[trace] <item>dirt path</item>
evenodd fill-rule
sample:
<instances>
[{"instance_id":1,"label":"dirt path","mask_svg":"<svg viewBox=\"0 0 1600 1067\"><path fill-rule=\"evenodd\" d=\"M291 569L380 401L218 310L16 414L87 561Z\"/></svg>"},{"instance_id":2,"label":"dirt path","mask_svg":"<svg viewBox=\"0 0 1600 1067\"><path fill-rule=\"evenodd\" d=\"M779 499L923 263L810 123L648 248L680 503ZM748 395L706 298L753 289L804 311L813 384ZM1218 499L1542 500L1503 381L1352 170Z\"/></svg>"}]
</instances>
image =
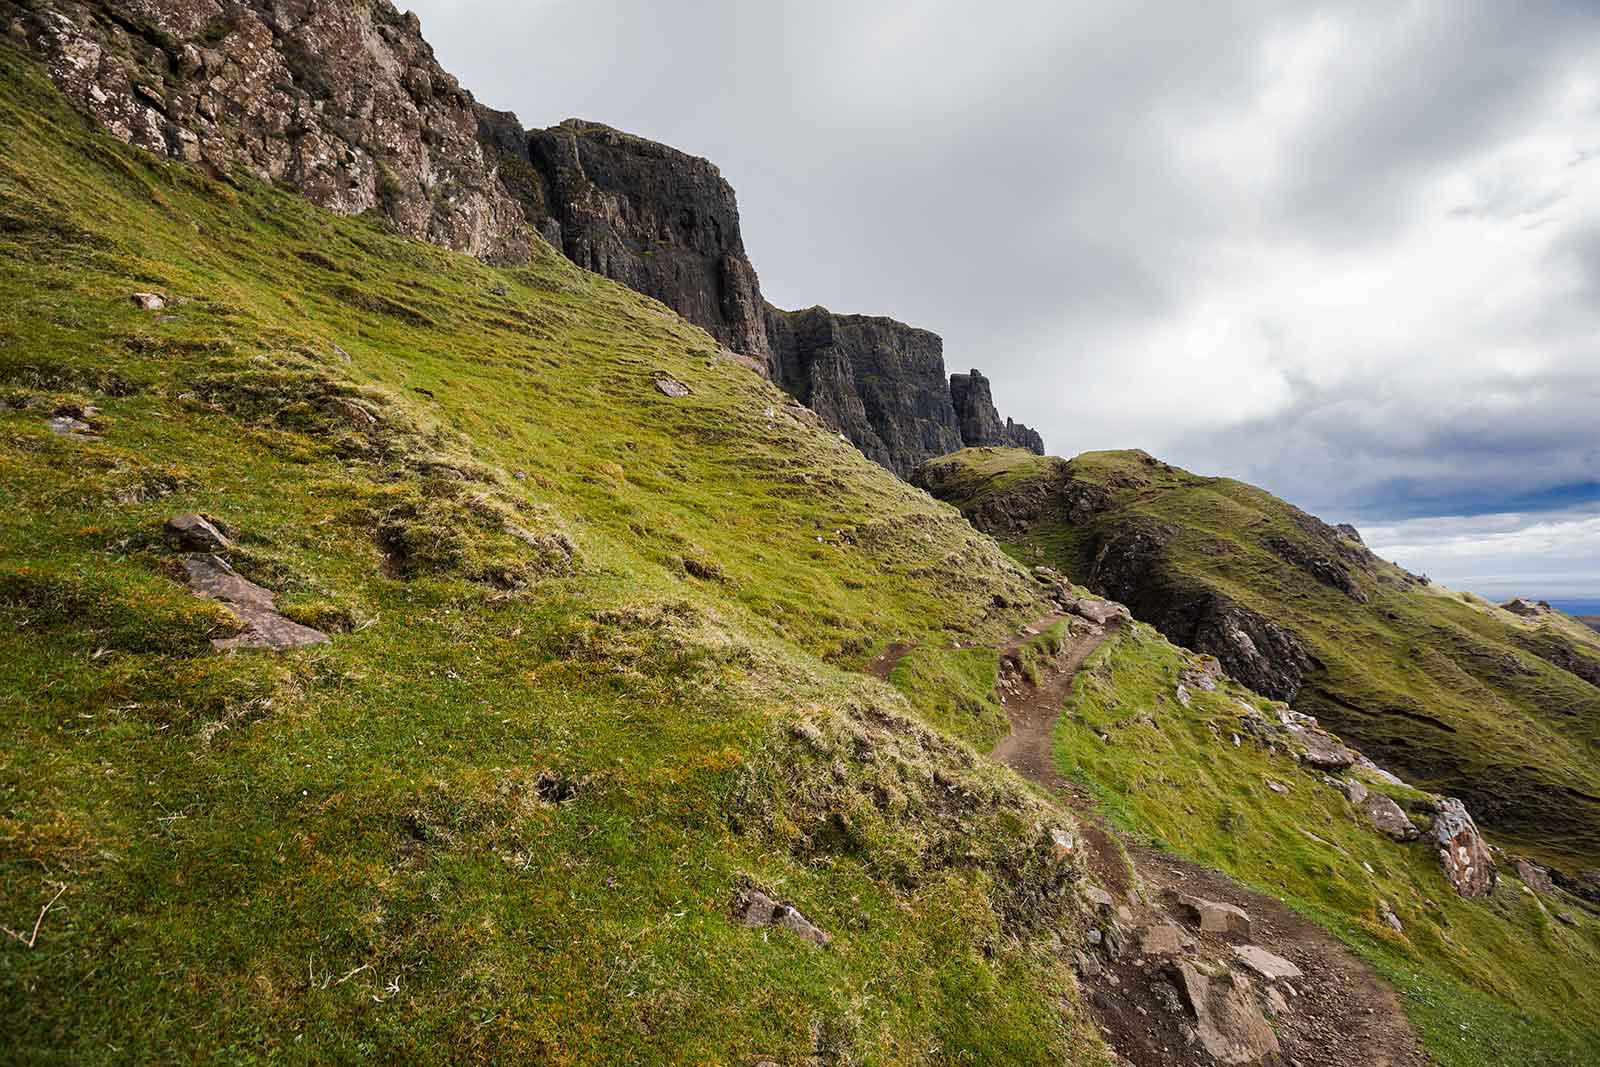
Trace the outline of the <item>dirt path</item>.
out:
<instances>
[{"instance_id":1,"label":"dirt path","mask_svg":"<svg viewBox=\"0 0 1600 1067\"><path fill-rule=\"evenodd\" d=\"M868 673L883 681L887 681L893 670L904 657L917 646L913 643L901 643L897 642L889 645L885 651L870 663L866 669Z\"/></svg>"},{"instance_id":2,"label":"dirt path","mask_svg":"<svg viewBox=\"0 0 1600 1067\"><path fill-rule=\"evenodd\" d=\"M1059 657L1030 685L1015 667L1015 654L1032 636L1066 617L1054 614L1030 626L1002 648L1001 698L1011 719L1012 730L991 755L1056 794L1078 811L1088 866L1097 883L1112 895L1099 952L1079 954L1078 965L1107 1039L1123 1060L1144 1067L1216 1063L1196 1035L1196 1018L1185 1005L1184 984L1176 969L1179 960L1198 960L1211 969L1226 962L1233 971L1248 974L1235 959L1234 947L1253 944L1298 966L1301 976L1255 985L1265 1003L1280 997L1283 1009L1268 1008L1280 1050L1260 1058L1233 1059L1227 1062L1310 1067L1416 1067L1428 1063L1392 989L1331 935L1276 900L1248 890L1224 875L1146 847L1127 848L1134 869L1131 873L1115 834L1094 811L1089 791L1063 778L1056 769L1051 736L1076 674L1088 657L1110 637L1112 629L1075 618ZM1204 932L1179 920L1178 893L1232 905L1249 914L1249 935ZM1175 927L1184 945L1172 952L1145 952L1146 938L1158 927Z\"/></svg>"}]
</instances>

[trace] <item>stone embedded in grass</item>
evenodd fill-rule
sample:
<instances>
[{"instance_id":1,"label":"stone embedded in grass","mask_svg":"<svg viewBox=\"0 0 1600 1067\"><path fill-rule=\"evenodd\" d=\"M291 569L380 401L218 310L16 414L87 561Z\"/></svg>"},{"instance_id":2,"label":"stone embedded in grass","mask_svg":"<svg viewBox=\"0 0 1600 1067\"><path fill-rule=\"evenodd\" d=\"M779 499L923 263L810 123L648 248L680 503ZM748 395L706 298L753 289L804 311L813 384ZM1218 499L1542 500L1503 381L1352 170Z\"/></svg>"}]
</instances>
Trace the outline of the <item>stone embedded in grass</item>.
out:
<instances>
[{"instance_id":1,"label":"stone embedded in grass","mask_svg":"<svg viewBox=\"0 0 1600 1067\"><path fill-rule=\"evenodd\" d=\"M1255 945L1234 946L1234 954L1244 965L1264 978L1272 981L1302 977L1302 970L1292 962L1267 950Z\"/></svg>"},{"instance_id":2,"label":"stone embedded in grass","mask_svg":"<svg viewBox=\"0 0 1600 1067\"><path fill-rule=\"evenodd\" d=\"M276 612L276 596L268 590L239 576L225 561L213 554L186 558L184 565L189 577L191 591L198 596L218 601L246 626L244 631L232 637L212 639L212 645L216 650L255 649L287 650L329 642L328 635L290 620Z\"/></svg>"},{"instance_id":3,"label":"stone embedded in grass","mask_svg":"<svg viewBox=\"0 0 1600 1067\"><path fill-rule=\"evenodd\" d=\"M1378 911L1380 919L1398 933L1404 933L1403 924L1386 901L1379 901Z\"/></svg>"},{"instance_id":4,"label":"stone embedded in grass","mask_svg":"<svg viewBox=\"0 0 1600 1067\"><path fill-rule=\"evenodd\" d=\"M1333 735L1317 728L1293 724L1286 727L1302 750L1301 758L1307 765L1331 771L1341 771L1355 764L1360 755L1344 745Z\"/></svg>"},{"instance_id":5,"label":"stone embedded in grass","mask_svg":"<svg viewBox=\"0 0 1600 1067\"><path fill-rule=\"evenodd\" d=\"M1066 862L1070 859L1075 849L1076 844L1074 836L1068 831L1059 828L1051 830L1051 847L1053 859L1057 862Z\"/></svg>"},{"instance_id":6,"label":"stone embedded in grass","mask_svg":"<svg viewBox=\"0 0 1600 1067\"><path fill-rule=\"evenodd\" d=\"M48 419L46 424L51 431L59 436L79 440L91 440L95 439L92 425L71 415L61 414Z\"/></svg>"},{"instance_id":7,"label":"stone embedded in grass","mask_svg":"<svg viewBox=\"0 0 1600 1067\"><path fill-rule=\"evenodd\" d=\"M165 308L166 304L165 298L155 293L143 292L137 292L130 294L131 301L137 306L147 311L159 311Z\"/></svg>"},{"instance_id":8,"label":"stone embedded in grass","mask_svg":"<svg viewBox=\"0 0 1600 1067\"><path fill-rule=\"evenodd\" d=\"M1114 898L1106 891L1100 887L1084 883L1083 894L1088 902L1097 910L1102 913L1110 913L1115 904Z\"/></svg>"},{"instance_id":9,"label":"stone embedded in grass","mask_svg":"<svg viewBox=\"0 0 1600 1067\"><path fill-rule=\"evenodd\" d=\"M181 550L205 552L223 552L231 548L231 542L211 521L197 513L185 513L173 517L166 522L163 532L169 543Z\"/></svg>"},{"instance_id":10,"label":"stone embedded in grass","mask_svg":"<svg viewBox=\"0 0 1600 1067\"><path fill-rule=\"evenodd\" d=\"M1338 783L1338 787L1342 790L1351 804L1359 806L1366 800L1369 792L1367 786L1356 778L1350 778Z\"/></svg>"},{"instance_id":11,"label":"stone embedded in grass","mask_svg":"<svg viewBox=\"0 0 1600 1067\"><path fill-rule=\"evenodd\" d=\"M656 378L654 382L655 388L665 396L676 399L692 395L692 390L687 385L669 376L661 375Z\"/></svg>"},{"instance_id":12,"label":"stone embedded in grass","mask_svg":"<svg viewBox=\"0 0 1600 1067\"><path fill-rule=\"evenodd\" d=\"M1517 857L1512 860L1512 865L1518 876L1527 887L1542 895L1553 896L1556 892L1556 887L1547 869L1522 857Z\"/></svg>"},{"instance_id":13,"label":"stone embedded in grass","mask_svg":"<svg viewBox=\"0 0 1600 1067\"><path fill-rule=\"evenodd\" d=\"M1393 799L1383 793L1371 792L1365 794L1360 806L1363 813L1374 827L1394 839L1402 842L1414 840L1418 837L1418 831L1404 811Z\"/></svg>"},{"instance_id":14,"label":"stone embedded in grass","mask_svg":"<svg viewBox=\"0 0 1600 1067\"><path fill-rule=\"evenodd\" d=\"M735 903L734 912L735 918L743 925L749 927L776 927L788 930L803 939L823 947L830 943L832 938L791 905L777 901L759 890L749 889L741 893Z\"/></svg>"},{"instance_id":15,"label":"stone embedded in grass","mask_svg":"<svg viewBox=\"0 0 1600 1067\"><path fill-rule=\"evenodd\" d=\"M1271 791L1284 796L1290 792L1289 787L1272 779L1266 779L1266 784Z\"/></svg>"},{"instance_id":16,"label":"stone embedded in grass","mask_svg":"<svg viewBox=\"0 0 1600 1067\"><path fill-rule=\"evenodd\" d=\"M1460 895L1470 898L1484 895L1492 891L1498 879L1493 859L1464 804L1456 798L1440 797L1435 804L1436 816L1431 836L1436 846L1447 879Z\"/></svg>"}]
</instances>

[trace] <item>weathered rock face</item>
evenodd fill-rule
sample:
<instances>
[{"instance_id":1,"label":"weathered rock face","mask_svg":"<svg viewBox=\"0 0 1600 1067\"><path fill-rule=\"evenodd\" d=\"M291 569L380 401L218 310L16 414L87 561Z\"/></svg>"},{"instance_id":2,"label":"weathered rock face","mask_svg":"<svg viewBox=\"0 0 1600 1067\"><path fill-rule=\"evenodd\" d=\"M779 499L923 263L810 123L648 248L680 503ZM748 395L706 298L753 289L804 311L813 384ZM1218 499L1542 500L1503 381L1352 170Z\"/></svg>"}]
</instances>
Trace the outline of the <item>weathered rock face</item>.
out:
<instances>
[{"instance_id":1,"label":"weathered rock face","mask_svg":"<svg viewBox=\"0 0 1600 1067\"><path fill-rule=\"evenodd\" d=\"M950 375L949 389L964 445L968 447L990 446L1023 448L1038 455L1044 454L1043 439L1036 431L1008 419L1002 424L993 400L989 381L976 368L967 373Z\"/></svg>"},{"instance_id":2,"label":"weathered rock face","mask_svg":"<svg viewBox=\"0 0 1600 1067\"><path fill-rule=\"evenodd\" d=\"M574 262L665 303L735 351L765 360L768 352L759 283L743 246L734 191L710 162L597 123L571 119L554 128L530 133L527 142L528 159L542 183L542 205L549 219L539 218L542 232Z\"/></svg>"},{"instance_id":3,"label":"weathered rock face","mask_svg":"<svg viewBox=\"0 0 1600 1067\"><path fill-rule=\"evenodd\" d=\"M378 210L406 234L498 263L528 263L540 237L581 266L661 301L761 368L877 461L904 477L925 459L979 443L1044 450L1039 434L1008 421L1002 424L981 374L962 375L964 416L957 416L938 336L888 319L835 315L821 308L785 313L766 304L742 241L736 196L712 163L594 122L571 119L547 130L525 131L515 115L482 106L438 65L414 14L401 15L389 0L55 0L46 5L0 0L0 15L20 42L41 56L55 83L83 109L129 144L222 170L238 166L343 215Z\"/></svg>"},{"instance_id":4,"label":"weathered rock face","mask_svg":"<svg viewBox=\"0 0 1600 1067\"><path fill-rule=\"evenodd\" d=\"M825 423L843 433L868 456L904 477L927 459L958 450L964 445L945 377L942 340L936 335L887 318L837 315L820 307L790 313L768 306L766 319L775 381L818 413Z\"/></svg>"},{"instance_id":5,"label":"weathered rock face","mask_svg":"<svg viewBox=\"0 0 1600 1067\"><path fill-rule=\"evenodd\" d=\"M1162 561L1163 544L1172 532L1158 523L1122 527L1098 542L1086 577L1089 587L1129 606L1135 617L1157 627L1172 640L1193 649L1216 656L1230 676L1265 696L1287 701L1294 699L1314 661L1297 638L1281 626L1202 585L1182 582Z\"/></svg>"},{"instance_id":6,"label":"weathered rock face","mask_svg":"<svg viewBox=\"0 0 1600 1067\"><path fill-rule=\"evenodd\" d=\"M494 153L481 144L474 100L437 63L414 15L401 15L388 0L132 0L115 4L60 0L36 7L0 0L0 16L21 26L21 38L41 57L57 86L116 136L141 148L223 169L242 166L265 181L294 189L321 206L347 215L378 209L409 235L496 262L527 263L532 248L523 210L502 183Z\"/></svg>"}]
</instances>

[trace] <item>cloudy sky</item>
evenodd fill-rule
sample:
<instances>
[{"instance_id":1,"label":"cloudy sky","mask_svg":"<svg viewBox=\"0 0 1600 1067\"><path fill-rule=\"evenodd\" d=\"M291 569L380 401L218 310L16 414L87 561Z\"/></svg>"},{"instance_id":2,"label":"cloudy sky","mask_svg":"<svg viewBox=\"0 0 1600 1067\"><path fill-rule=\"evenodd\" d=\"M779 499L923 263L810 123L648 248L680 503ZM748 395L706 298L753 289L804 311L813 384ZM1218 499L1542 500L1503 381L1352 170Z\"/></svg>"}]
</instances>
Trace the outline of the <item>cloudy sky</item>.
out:
<instances>
[{"instance_id":1,"label":"cloudy sky","mask_svg":"<svg viewBox=\"0 0 1600 1067\"><path fill-rule=\"evenodd\" d=\"M890 315L943 334L950 370L979 366L991 377L1002 412L1041 429L1052 453L1137 445L1198 472L1229 474L1260 484L1334 521L1355 520L1384 553L1447 583L1485 593L1600 601L1600 4L1592 0L1384 0L1184 3L769 0L401 0L417 11L444 64L483 100L540 127L573 116L600 120L712 159L738 191L746 244L773 303Z\"/></svg>"}]
</instances>

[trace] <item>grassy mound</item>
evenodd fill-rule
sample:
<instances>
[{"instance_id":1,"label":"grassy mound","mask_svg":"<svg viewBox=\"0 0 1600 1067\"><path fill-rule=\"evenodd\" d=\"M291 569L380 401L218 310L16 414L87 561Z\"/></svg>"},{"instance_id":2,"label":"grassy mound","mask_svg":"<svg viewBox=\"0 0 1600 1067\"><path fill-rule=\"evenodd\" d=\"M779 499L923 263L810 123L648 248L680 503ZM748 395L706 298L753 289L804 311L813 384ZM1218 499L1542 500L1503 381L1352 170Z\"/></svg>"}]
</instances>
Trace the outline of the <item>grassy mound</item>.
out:
<instances>
[{"instance_id":1,"label":"grassy mound","mask_svg":"<svg viewBox=\"0 0 1600 1067\"><path fill-rule=\"evenodd\" d=\"M1032 580L956 514L897 481L663 307L544 253L527 270L501 270L395 236L374 219L340 219L246 178L173 167L90 131L20 55L0 45L0 546L0 920L24 940L47 903L35 944L0 944L0 1045L8 1062L731 1062L1098 1062L1103 1052L1049 939L1072 931L1071 872L1045 862L1047 832L1065 819L959 741L993 737L992 653L922 656L910 699L858 670L890 641L990 646L1041 610ZM223 524L237 571L276 592L284 615L330 633L331 644L283 655L211 653L238 624L214 603L190 598L161 523L188 510ZM732 919L734 896L753 886L791 904L833 936L825 950L776 928L746 929ZM47 422L65 412L89 429L62 437ZM161 293L164 311L135 307L132 292ZM664 374L693 390L675 399L655 388Z\"/></svg>"},{"instance_id":2,"label":"grassy mound","mask_svg":"<svg viewBox=\"0 0 1600 1067\"><path fill-rule=\"evenodd\" d=\"M1373 555L1358 541L1252 486L1231 479L1198 477L1139 452L1091 452L1067 462L1011 450L977 449L932 461L922 474L938 496L955 503L1026 562L1048 562L1103 593L1115 564L1136 555L1144 570L1112 592L1176 640L1189 617L1218 605L1244 609L1295 635L1311 662L1293 703L1411 781L1465 799L1476 817L1509 847L1567 869L1600 866L1600 642L1585 627L1555 612L1524 618L1473 597L1434 587Z\"/></svg>"}]
</instances>

